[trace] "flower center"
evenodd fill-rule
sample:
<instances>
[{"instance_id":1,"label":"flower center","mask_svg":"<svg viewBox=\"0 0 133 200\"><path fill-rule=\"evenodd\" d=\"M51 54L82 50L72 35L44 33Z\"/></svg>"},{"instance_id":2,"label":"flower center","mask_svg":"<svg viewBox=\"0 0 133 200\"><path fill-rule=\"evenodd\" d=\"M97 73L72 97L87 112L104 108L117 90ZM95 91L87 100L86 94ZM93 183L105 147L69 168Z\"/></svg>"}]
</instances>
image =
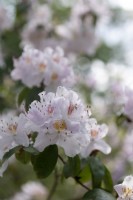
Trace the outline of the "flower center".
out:
<instances>
[{"instance_id":1,"label":"flower center","mask_svg":"<svg viewBox=\"0 0 133 200\"><path fill-rule=\"evenodd\" d=\"M26 58L25 58L27 63L30 64L31 62L31 58L27 56Z\"/></svg>"},{"instance_id":2,"label":"flower center","mask_svg":"<svg viewBox=\"0 0 133 200\"><path fill-rule=\"evenodd\" d=\"M127 187L123 187L122 190L124 194L124 197L129 197L132 193L133 195L133 190L132 189Z\"/></svg>"},{"instance_id":3,"label":"flower center","mask_svg":"<svg viewBox=\"0 0 133 200\"><path fill-rule=\"evenodd\" d=\"M57 73L53 73L51 77L51 78L53 81L57 80L58 76L58 74Z\"/></svg>"},{"instance_id":4,"label":"flower center","mask_svg":"<svg viewBox=\"0 0 133 200\"><path fill-rule=\"evenodd\" d=\"M46 68L46 64L42 63L41 64L40 62L39 67L40 72L44 72L45 68Z\"/></svg>"},{"instance_id":5,"label":"flower center","mask_svg":"<svg viewBox=\"0 0 133 200\"><path fill-rule=\"evenodd\" d=\"M96 138L98 134L98 131L94 130L90 130L92 131L90 133L93 138Z\"/></svg>"},{"instance_id":6,"label":"flower center","mask_svg":"<svg viewBox=\"0 0 133 200\"><path fill-rule=\"evenodd\" d=\"M9 131L14 135L16 134L17 126L16 124L10 124L8 127Z\"/></svg>"},{"instance_id":7,"label":"flower center","mask_svg":"<svg viewBox=\"0 0 133 200\"><path fill-rule=\"evenodd\" d=\"M61 131L67 129L67 128L66 124L64 120L58 120L56 121L55 121L54 125L53 125L56 130L60 132Z\"/></svg>"},{"instance_id":8,"label":"flower center","mask_svg":"<svg viewBox=\"0 0 133 200\"><path fill-rule=\"evenodd\" d=\"M53 56L53 60L57 63L59 63L60 59L60 57L58 56Z\"/></svg>"},{"instance_id":9,"label":"flower center","mask_svg":"<svg viewBox=\"0 0 133 200\"><path fill-rule=\"evenodd\" d=\"M68 108L68 115L71 115L75 108L76 109L77 109L77 105L76 104L74 105L70 103L69 107Z\"/></svg>"}]
</instances>

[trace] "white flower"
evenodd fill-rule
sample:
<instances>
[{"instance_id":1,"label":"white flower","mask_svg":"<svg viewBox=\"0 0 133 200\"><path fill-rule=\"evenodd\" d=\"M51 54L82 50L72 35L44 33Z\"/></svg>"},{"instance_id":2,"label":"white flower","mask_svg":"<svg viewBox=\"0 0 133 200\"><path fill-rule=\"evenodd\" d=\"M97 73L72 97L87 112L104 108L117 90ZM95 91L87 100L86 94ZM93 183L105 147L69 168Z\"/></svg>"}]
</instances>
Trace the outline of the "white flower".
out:
<instances>
[{"instance_id":1,"label":"white flower","mask_svg":"<svg viewBox=\"0 0 133 200\"><path fill-rule=\"evenodd\" d=\"M29 87L37 86L41 86L40 85L44 77L44 72L46 65L46 61L45 61L43 52L40 51L36 49L31 48L27 46L24 48L24 52L23 52L21 57L17 59L14 59L14 67L15 67L11 74L12 78L15 80L21 80L23 84L24 84Z\"/></svg>"},{"instance_id":2,"label":"white flower","mask_svg":"<svg viewBox=\"0 0 133 200\"><path fill-rule=\"evenodd\" d=\"M71 86L75 83L75 79L73 70L71 65L70 64L69 60L65 57L64 56L64 52L62 48L58 47L54 50L51 48L47 48L44 50L44 54L47 61L47 66L48 66L45 71L44 78L44 84L48 87L54 87L54 89L61 85L66 86Z\"/></svg>"},{"instance_id":3,"label":"white flower","mask_svg":"<svg viewBox=\"0 0 133 200\"><path fill-rule=\"evenodd\" d=\"M93 0L94 1L88 0L78 0L78 1L73 8L73 15L77 16L81 16L86 14L90 15L89 14L91 15L91 13L95 14L98 17L102 17L104 14L104 18L106 13L107 14L108 13L108 9L107 6L106 1Z\"/></svg>"},{"instance_id":4,"label":"white flower","mask_svg":"<svg viewBox=\"0 0 133 200\"><path fill-rule=\"evenodd\" d=\"M86 53L90 55L94 54L99 44L99 40L96 36L95 34L95 30L92 24L91 23L89 18L88 18L82 22L83 21L79 18L71 16L70 21L69 21L62 25L58 25L56 28L56 33L66 41L64 47L67 52Z\"/></svg>"},{"instance_id":5,"label":"white flower","mask_svg":"<svg viewBox=\"0 0 133 200\"><path fill-rule=\"evenodd\" d=\"M89 0L78 0L74 6L72 7L69 20L63 24L57 25L55 28L56 33L65 40L66 45L64 46L65 50L69 52L80 53L86 53L90 55L93 55L98 47L100 43L100 38L98 34L97 33L98 25L100 24L102 16L105 18L107 11L105 4L101 0L100 3L96 0L93 1ZM95 18L96 20L97 23L95 23Z\"/></svg>"},{"instance_id":6,"label":"white flower","mask_svg":"<svg viewBox=\"0 0 133 200\"><path fill-rule=\"evenodd\" d=\"M121 81L119 80L111 80L110 87L113 97L112 96L113 100L113 103L114 101L117 106L119 105L122 106L124 104L125 100L124 87Z\"/></svg>"},{"instance_id":7,"label":"white flower","mask_svg":"<svg viewBox=\"0 0 133 200\"><path fill-rule=\"evenodd\" d=\"M126 88L125 91L125 98L124 109L124 113L128 118L129 116L129 119L133 120L133 90L132 90L128 88Z\"/></svg>"},{"instance_id":8,"label":"white flower","mask_svg":"<svg viewBox=\"0 0 133 200\"><path fill-rule=\"evenodd\" d=\"M32 198L36 200L45 200L48 194L48 192L46 188L47 187L44 187L41 183L37 182L29 182L25 184L22 186L22 192L26 194Z\"/></svg>"},{"instance_id":9,"label":"white flower","mask_svg":"<svg viewBox=\"0 0 133 200\"><path fill-rule=\"evenodd\" d=\"M56 94L52 93L47 93L43 92L39 94L40 98L40 103L39 101L35 101L31 103L30 108L27 115L29 119L32 123L31 122L31 127L33 130L39 132L35 142L34 147L41 151L47 146L51 144L56 144L62 147L68 156L74 156L80 152L82 148L88 144L89 140L87 129L87 124L89 119L90 111L86 108L81 100L75 92L71 90L68 90L63 87L58 87Z\"/></svg>"},{"instance_id":10,"label":"white flower","mask_svg":"<svg viewBox=\"0 0 133 200\"><path fill-rule=\"evenodd\" d=\"M2 32L3 31L11 28L13 24L13 15L12 17L9 9L8 6L5 5L1 3L0 6L0 32Z\"/></svg>"},{"instance_id":11,"label":"white flower","mask_svg":"<svg viewBox=\"0 0 133 200\"><path fill-rule=\"evenodd\" d=\"M107 125L103 124L101 125L97 124L97 121L96 120L92 118L89 122L88 129L88 133L90 136L90 142L86 148L85 147L81 153L82 156L85 157L89 156L94 150L98 150L104 153L105 154L109 154L111 152L111 148L102 138L106 136L108 131L108 129Z\"/></svg>"},{"instance_id":12,"label":"white flower","mask_svg":"<svg viewBox=\"0 0 133 200\"><path fill-rule=\"evenodd\" d=\"M26 45L24 44L29 44L34 46L35 47L40 49L44 40L48 37L48 35L52 29L53 26L51 21L52 13L50 7L47 5L46 4L40 5L35 4L35 6L31 12L29 16L29 19L27 23L22 31L22 46Z\"/></svg>"},{"instance_id":13,"label":"white flower","mask_svg":"<svg viewBox=\"0 0 133 200\"><path fill-rule=\"evenodd\" d=\"M125 177L125 178L122 184L115 185L114 188L118 194L118 196L119 196L117 200L133 200L133 176L130 175L130 176Z\"/></svg>"},{"instance_id":14,"label":"white flower","mask_svg":"<svg viewBox=\"0 0 133 200\"><path fill-rule=\"evenodd\" d=\"M22 185L21 190L22 191L16 194L15 195L12 199L11 197L11 200L34 200L32 199L37 200L46 200L48 195L48 191L47 188L40 183L38 182L27 182L26 184Z\"/></svg>"},{"instance_id":15,"label":"white flower","mask_svg":"<svg viewBox=\"0 0 133 200\"><path fill-rule=\"evenodd\" d=\"M1 120L0 125L0 149L3 153L8 151L14 147L20 145L27 147L29 146L29 140L27 131L25 126L27 121L27 119L25 115L21 113L19 117L11 116L7 116L7 119L3 120Z\"/></svg>"},{"instance_id":16,"label":"white flower","mask_svg":"<svg viewBox=\"0 0 133 200\"><path fill-rule=\"evenodd\" d=\"M22 55L19 59L14 59L14 65L15 67L11 74L12 78L15 80L21 80L26 86L31 87L36 86L40 86L41 83L44 83L48 90L50 88L56 89L55 88L60 85L65 85L70 86L75 83L74 82L74 73L67 58L65 57L64 56L64 52L61 48L57 47L54 51L52 48L47 48L43 51L39 51L39 50L28 47L25 47L24 51Z\"/></svg>"}]
</instances>

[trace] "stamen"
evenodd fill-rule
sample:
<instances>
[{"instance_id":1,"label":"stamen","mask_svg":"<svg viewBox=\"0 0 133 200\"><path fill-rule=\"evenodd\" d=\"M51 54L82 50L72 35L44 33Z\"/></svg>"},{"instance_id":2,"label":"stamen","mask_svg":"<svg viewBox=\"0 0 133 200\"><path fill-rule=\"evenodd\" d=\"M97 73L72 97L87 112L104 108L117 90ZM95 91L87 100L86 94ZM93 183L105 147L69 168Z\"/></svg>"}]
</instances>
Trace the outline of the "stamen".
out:
<instances>
[{"instance_id":1,"label":"stamen","mask_svg":"<svg viewBox=\"0 0 133 200\"><path fill-rule=\"evenodd\" d=\"M17 126L17 124L10 124L8 127L9 131L13 134L16 134Z\"/></svg>"},{"instance_id":2,"label":"stamen","mask_svg":"<svg viewBox=\"0 0 133 200\"><path fill-rule=\"evenodd\" d=\"M64 120L59 120L55 121L55 123L53 125L56 130L60 133L60 131L67 129L67 128L66 124Z\"/></svg>"}]
</instances>

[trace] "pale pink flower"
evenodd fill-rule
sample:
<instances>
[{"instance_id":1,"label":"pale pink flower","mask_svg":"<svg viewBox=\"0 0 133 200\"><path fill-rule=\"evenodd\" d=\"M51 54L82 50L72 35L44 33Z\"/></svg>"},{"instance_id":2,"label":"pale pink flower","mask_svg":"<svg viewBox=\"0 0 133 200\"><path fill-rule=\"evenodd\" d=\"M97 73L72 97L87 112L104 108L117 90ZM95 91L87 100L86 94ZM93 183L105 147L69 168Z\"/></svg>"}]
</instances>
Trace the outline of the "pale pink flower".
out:
<instances>
[{"instance_id":1,"label":"pale pink flower","mask_svg":"<svg viewBox=\"0 0 133 200\"><path fill-rule=\"evenodd\" d=\"M15 80L21 80L23 84L29 87L38 86L40 86L43 82L47 90L51 89L55 90L56 87L60 85L64 85L68 87L72 86L75 82L75 78L73 70L71 65L68 59L64 55L64 50L59 47L58 47L54 50L51 48L47 48L43 51L40 51L36 49L32 48L26 46L20 58L16 59L14 59L14 67L15 67L11 74L12 78Z\"/></svg>"},{"instance_id":2,"label":"pale pink flower","mask_svg":"<svg viewBox=\"0 0 133 200\"><path fill-rule=\"evenodd\" d=\"M52 29L53 25L52 24L52 12L49 6L45 4L40 5L35 3L35 7L34 5L33 8L30 13L29 18L27 23L24 27L22 31L22 41L21 45L24 46L28 44L32 45L39 50L42 45L43 40L45 40L48 36L48 35ZM44 49L44 46L43 47Z\"/></svg>"},{"instance_id":3,"label":"pale pink flower","mask_svg":"<svg viewBox=\"0 0 133 200\"><path fill-rule=\"evenodd\" d=\"M25 115L21 113L19 117L15 116L7 116L7 118L0 121L0 149L3 153L3 154L13 148L13 147L21 145L27 147L29 146L29 141L28 134L25 124L26 126L27 119Z\"/></svg>"},{"instance_id":4,"label":"pale pink flower","mask_svg":"<svg viewBox=\"0 0 133 200\"><path fill-rule=\"evenodd\" d=\"M126 176L122 184L115 185L114 188L118 194L118 196L119 196L117 200L133 200L133 177L131 174L130 176Z\"/></svg>"},{"instance_id":5,"label":"pale pink flower","mask_svg":"<svg viewBox=\"0 0 133 200\"><path fill-rule=\"evenodd\" d=\"M14 80L21 80L23 84L24 84L29 87L37 86L41 86L40 85L44 77L44 73L46 65L46 59L45 61L43 52L40 51L36 49L31 48L28 46L26 46L20 58L16 59L14 59L14 67L15 67L12 72L11 75Z\"/></svg>"},{"instance_id":6,"label":"pale pink flower","mask_svg":"<svg viewBox=\"0 0 133 200\"><path fill-rule=\"evenodd\" d=\"M83 102L75 92L62 87L58 87L56 93L47 93L43 92L39 94L40 98L40 101L35 101L31 103L30 108L27 115L28 118L31 122L31 129L36 130L38 133L34 146L36 148L41 152L47 146L51 144L56 144L62 147L67 155L72 157L79 153L84 146L89 143L89 136L87 128L87 124L89 119L90 114L90 110L85 107Z\"/></svg>"},{"instance_id":7,"label":"pale pink flower","mask_svg":"<svg viewBox=\"0 0 133 200\"><path fill-rule=\"evenodd\" d=\"M108 131L108 126L104 124L101 125L97 124L97 123L96 119L92 119L94 118L90 119L88 126L88 133L90 137L90 141L87 146L88 147L85 147L81 153L82 156L85 157L89 156L92 152L96 150L100 151L105 154L109 154L111 151L111 147L102 139L107 135Z\"/></svg>"}]
</instances>

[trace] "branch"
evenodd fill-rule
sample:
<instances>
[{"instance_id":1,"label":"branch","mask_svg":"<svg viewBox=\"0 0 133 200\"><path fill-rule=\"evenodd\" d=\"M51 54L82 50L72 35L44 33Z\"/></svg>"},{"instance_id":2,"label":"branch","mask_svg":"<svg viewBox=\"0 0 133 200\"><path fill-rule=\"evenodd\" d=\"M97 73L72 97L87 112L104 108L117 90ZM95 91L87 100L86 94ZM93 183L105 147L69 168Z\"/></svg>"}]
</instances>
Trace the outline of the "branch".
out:
<instances>
[{"instance_id":1,"label":"branch","mask_svg":"<svg viewBox=\"0 0 133 200\"><path fill-rule=\"evenodd\" d=\"M60 177L58 173L57 174L57 169L55 169L55 173L54 180L52 187L49 194L47 198L47 200L51 200L51 199L55 192L59 181L59 177Z\"/></svg>"},{"instance_id":2,"label":"branch","mask_svg":"<svg viewBox=\"0 0 133 200\"><path fill-rule=\"evenodd\" d=\"M77 177L74 177L75 181L79 184L84 188L89 191L91 189L89 188L85 185L79 180L78 181Z\"/></svg>"},{"instance_id":3,"label":"branch","mask_svg":"<svg viewBox=\"0 0 133 200\"><path fill-rule=\"evenodd\" d=\"M59 158L64 165L66 164L66 163L60 155L58 155Z\"/></svg>"},{"instance_id":4,"label":"branch","mask_svg":"<svg viewBox=\"0 0 133 200\"><path fill-rule=\"evenodd\" d=\"M89 191L91 189L89 188L81 182L80 181L78 177L73 177L78 184L79 184L84 188ZM59 158L65 166L66 163L60 155L58 155Z\"/></svg>"}]
</instances>

